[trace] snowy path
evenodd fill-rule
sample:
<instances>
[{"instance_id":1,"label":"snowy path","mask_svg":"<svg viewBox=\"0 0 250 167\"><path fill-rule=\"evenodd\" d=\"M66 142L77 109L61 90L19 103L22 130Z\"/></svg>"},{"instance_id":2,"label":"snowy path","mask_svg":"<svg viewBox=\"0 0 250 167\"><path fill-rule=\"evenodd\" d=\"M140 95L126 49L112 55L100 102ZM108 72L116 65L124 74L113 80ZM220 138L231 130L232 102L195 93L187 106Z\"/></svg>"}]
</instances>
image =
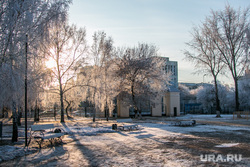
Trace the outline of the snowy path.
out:
<instances>
[{"instance_id":1,"label":"snowy path","mask_svg":"<svg viewBox=\"0 0 250 167\"><path fill-rule=\"evenodd\" d=\"M224 155L230 153L239 154L243 154L243 160L240 162L220 162L219 165L223 166L250 166L250 146L249 142L250 128L248 127L212 125L199 125L192 127L182 127L170 126L167 122L157 123L139 123L141 130L128 132L122 131L115 132L111 130L111 124L101 123L95 128L91 127L92 123L79 121L77 122L71 122L63 124L58 124L58 126L63 127L68 133L63 140L65 144L55 147L44 147L39 151L17 159L0 163L0 166L120 166L179 166L214 166L218 165L216 162L204 162L200 161L200 154L207 153L220 153Z\"/></svg>"}]
</instances>

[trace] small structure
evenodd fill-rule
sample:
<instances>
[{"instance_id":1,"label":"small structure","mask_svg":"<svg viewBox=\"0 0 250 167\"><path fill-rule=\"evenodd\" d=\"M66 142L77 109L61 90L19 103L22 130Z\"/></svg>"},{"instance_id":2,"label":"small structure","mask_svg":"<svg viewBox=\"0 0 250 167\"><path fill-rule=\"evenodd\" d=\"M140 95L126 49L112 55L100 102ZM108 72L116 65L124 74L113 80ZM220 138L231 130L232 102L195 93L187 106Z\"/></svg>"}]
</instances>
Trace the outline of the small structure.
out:
<instances>
[{"instance_id":1,"label":"small structure","mask_svg":"<svg viewBox=\"0 0 250 167\"><path fill-rule=\"evenodd\" d=\"M154 116L169 116L171 117L180 115L180 93L178 89L178 62L176 61L170 61L168 57L162 57L162 59L164 59L166 63L164 67L163 68L167 73L171 73L170 79L170 85L168 89L163 97L158 96L153 100L146 102L142 102L144 103L142 106L144 107L143 110L145 111L141 111L142 116L143 115ZM131 117L130 111L130 107L127 103L120 99L117 99L117 116L120 117ZM147 109L145 109L145 108L145 104L147 104Z\"/></svg>"}]
</instances>

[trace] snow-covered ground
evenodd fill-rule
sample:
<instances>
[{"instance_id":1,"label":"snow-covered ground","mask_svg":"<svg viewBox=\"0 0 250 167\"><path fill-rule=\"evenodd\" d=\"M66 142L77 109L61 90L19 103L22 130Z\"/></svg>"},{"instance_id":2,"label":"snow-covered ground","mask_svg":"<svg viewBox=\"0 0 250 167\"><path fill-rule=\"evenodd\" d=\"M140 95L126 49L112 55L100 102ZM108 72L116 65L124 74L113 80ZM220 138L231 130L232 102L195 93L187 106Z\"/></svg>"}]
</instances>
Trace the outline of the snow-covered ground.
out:
<instances>
[{"instance_id":1,"label":"snow-covered ground","mask_svg":"<svg viewBox=\"0 0 250 167\"><path fill-rule=\"evenodd\" d=\"M250 134L250 130L249 126L244 126L209 124L199 124L193 127L180 127L172 125L173 119L154 118L156 122L146 120L142 121L133 120L139 125L140 130L132 131L113 131L111 128L112 123L117 123L114 121L99 121L93 124L90 119L79 118L73 121L69 121L63 124L57 122L55 125L65 130L66 134L63 140L64 144L56 147L48 147L45 145L40 151L35 142L27 150L22 147L10 146L0 146L0 166L217 166L250 166L250 146L249 142ZM238 162L202 162L200 156L203 154L221 154L226 157L229 154L242 154L242 160ZM217 123L223 120L232 120L232 115L225 115L221 118L214 118L214 115L188 115L180 117L174 120L190 120L194 119L198 121L207 121L216 119ZM22 136L23 132L21 129L20 133ZM9 161L11 159L15 160Z\"/></svg>"}]
</instances>

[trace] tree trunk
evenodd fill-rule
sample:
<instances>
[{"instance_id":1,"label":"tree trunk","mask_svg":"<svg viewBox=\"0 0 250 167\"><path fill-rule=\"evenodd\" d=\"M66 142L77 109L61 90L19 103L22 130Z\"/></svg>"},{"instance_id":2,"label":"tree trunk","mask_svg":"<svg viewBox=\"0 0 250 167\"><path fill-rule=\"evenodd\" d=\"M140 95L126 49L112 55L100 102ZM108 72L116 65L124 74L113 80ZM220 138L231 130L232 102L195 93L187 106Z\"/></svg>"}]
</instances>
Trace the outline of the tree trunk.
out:
<instances>
[{"instance_id":1,"label":"tree trunk","mask_svg":"<svg viewBox=\"0 0 250 167\"><path fill-rule=\"evenodd\" d=\"M21 126L21 121L22 113L21 108L18 108L17 122L17 125L20 126Z\"/></svg>"},{"instance_id":2,"label":"tree trunk","mask_svg":"<svg viewBox=\"0 0 250 167\"><path fill-rule=\"evenodd\" d=\"M18 132L17 117L16 110L16 106L15 102L13 102L12 111L13 115L12 113L13 121L13 127L12 138L12 142L17 142L18 140Z\"/></svg>"},{"instance_id":3,"label":"tree trunk","mask_svg":"<svg viewBox=\"0 0 250 167\"><path fill-rule=\"evenodd\" d=\"M54 104L54 118L56 121L56 106Z\"/></svg>"},{"instance_id":4,"label":"tree trunk","mask_svg":"<svg viewBox=\"0 0 250 167\"><path fill-rule=\"evenodd\" d=\"M236 111L239 111L240 106L239 99L238 86L238 79L236 78L234 79L235 83L235 102L236 108L235 106Z\"/></svg>"},{"instance_id":5,"label":"tree trunk","mask_svg":"<svg viewBox=\"0 0 250 167\"><path fill-rule=\"evenodd\" d=\"M37 120L39 123L39 116L40 108L38 106L37 111Z\"/></svg>"},{"instance_id":6,"label":"tree trunk","mask_svg":"<svg viewBox=\"0 0 250 167\"><path fill-rule=\"evenodd\" d=\"M135 99L134 88L134 80L132 80L131 91L132 97L132 101L135 114L135 118L138 118L138 109L136 105Z\"/></svg>"},{"instance_id":7,"label":"tree trunk","mask_svg":"<svg viewBox=\"0 0 250 167\"><path fill-rule=\"evenodd\" d=\"M62 90L60 90L60 94L61 108L61 122L65 122L64 119L64 109L63 96ZM60 87L60 89L61 89L61 88Z\"/></svg>"},{"instance_id":8,"label":"tree trunk","mask_svg":"<svg viewBox=\"0 0 250 167\"><path fill-rule=\"evenodd\" d=\"M107 102L106 100L105 111L105 116L107 121L109 121L109 111L107 106Z\"/></svg>"},{"instance_id":9,"label":"tree trunk","mask_svg":"<svg viewBox=\"0 0 250 167\"><path fill-rule=\"evenodd\" d=\"M217 113L216 117L221 117L220 112L221 114L220 100L219 99L218 92L218 88L217 79L215 75L214 78L215 90L216 104L216 115Z\"/></svg>"},{"instance_id":10,"label":"tree trunk","mask_svg":"<svg viewBox=\"0 0 250 167\"><path fill-rule=\"evenodd\" d=\"M37 114L37 110L35 106L34 115L34 122L36 122Z\"/></svg>"},{"instance_id":11,"label":"tree trunk","mask_svg":"<svg viewBox=\"0 0 250 167\"><path fill-rule=\"evenodd\" d=\"M96 112L96 108L94 107L93 120L93 122L95 122Z\"/></svg>"},{"instance_id":12,"label":"tree trunk","mask_svg":"<svg viewBox=\"0 0 250 167\"><path fill-rule=\"evenodd\" d=\"M240 111L237 111L237 118L242 118L241 113L240 115Z\"/></svg>"},{"instance_id":13,"label":"tree trunk","mask_svg":"<svg viewBox=\"0 0 250 167\"><path fill-rule=\"evenodd\" d=\"M66 115L69 120L71 117L69 114L69 109L70 105L67 106L65 112L66 110Z\"/></svg>"},{"instance_id":14,"label":"tree trunk","mask_svg":"<svg viewBox=\"0 0 250 167\"><path fill-rule=\"evenodd\" d=\"M85 113L85 117L87 117L87 110L86 106L84 107Z\"/></svg>"},{"instance_id":15,"label":"tree trunk","mask_svg":"<svg viewBox=\"0 0 250 167\"><path fill-rule=\"evenodd\" d=\"M96 112L96 105L94 104L93 119L93 122L95 122ZM95 89L94 96L95 98L96 91Z\"/></svg>"},{"instance_id":16,"label":"tree trunk","mask_svg":"<svg viewBox=\"0 0 250 167\"><path fill-rule=\"evenodd\" d=\"M105 108L106 112L106 120L109 121L109 112L108 107Z\"/></svg>"},{"instance_id":17,"label":"tree trunk","mask_svg":"<svg viewBox=\"0 0 250 167\"><path fill-rule=\"evenodd\" d=\"M62 83L61 78L62 80L60 73L60 72L58 69L58 74L59 78L58 77L60 92L60 96L61 110L61 123L64 122L65 122L64 119L64 103L63 94ZM59 65L58 64L60 63L57 63L58 68L59 69Z\"/></svg>"},{"instance_id":18,"label":"tree trunk","mask_svg":"<svg viewBox=\"0 0 250 167\"><path fill-rule=\"evenodd\" d=\"M238 93L238 80L239 79L235 78L235 101L236 105L235 103L236 107L235 108L237 112L237 118L242 118L242 117L239 110L240 110L239 96Z\"/></svg>"},{"instance_id":19,"label":"tree trunk","mask_svg":"<svg viewBox=\"0 0 250 167\"><path fill-rule=\"evenodd\" d=\"M62 85L60 81L60 96L61 110L61 122L65 122L64 119L64 107L63 98L63 94Z\"/></svg>"},{"instance_id":20,"label":"tree trunk","mask_svg":"<svg viewBox=\"0 0 250 167\"><path fill-rule=\"evenodd\" d=\"M72 111L73 111L72 107L70 107L70 113L72 116Z\"/></svg>"},{"instance_id":21,"label":"tree trunk","mask_svg":"<svg viewBox=\"0 0 250 167\"><path fill-rule=\"evenodd\" d=\"M69 118L68 109L68 105L65 110L67 118Z\"/></svg>"},{"instance_id":22,"label":"tree trunk","mask_svg":"<svg viewBox=\"0 0 250 167\"><path fill-rule=\"evenodd\" d=\"M67 104L66 111L65 109L68 120L70 117L68 113L68 110L71 105L72 101L70 101L70 102L66 100L66 97L65 100Z\"/></svg>"}]
</instances>

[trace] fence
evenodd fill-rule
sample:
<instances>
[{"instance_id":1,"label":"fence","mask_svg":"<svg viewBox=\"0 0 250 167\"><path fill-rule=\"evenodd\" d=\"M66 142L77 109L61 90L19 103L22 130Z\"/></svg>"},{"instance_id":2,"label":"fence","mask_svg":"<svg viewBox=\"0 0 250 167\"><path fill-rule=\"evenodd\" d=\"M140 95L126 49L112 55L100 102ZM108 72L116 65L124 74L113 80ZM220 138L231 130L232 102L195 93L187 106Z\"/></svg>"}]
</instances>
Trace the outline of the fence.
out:
<instances>
[{"instance_id":1,"label":"fence","mask_svg":"<svg viewBox=\"0 0 250 167\"><path fill-rule=\"evenodd\" d=\"M248 120L250 115L250 111L235 111L233 114L233 119L240 119L238 118L243 119L247 119Z\"/></svg>"}]
</instances>

